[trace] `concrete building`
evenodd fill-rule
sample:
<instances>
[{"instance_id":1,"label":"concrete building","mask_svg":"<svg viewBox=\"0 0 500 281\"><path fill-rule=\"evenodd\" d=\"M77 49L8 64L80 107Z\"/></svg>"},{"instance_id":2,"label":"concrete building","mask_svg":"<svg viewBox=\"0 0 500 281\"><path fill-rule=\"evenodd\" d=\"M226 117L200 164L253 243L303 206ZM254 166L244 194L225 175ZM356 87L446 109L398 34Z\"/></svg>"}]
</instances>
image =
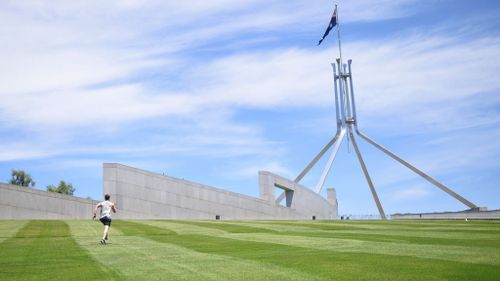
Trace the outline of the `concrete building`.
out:
<instances>
[{"instance_id":1,"label":"concrete building","mask_svg":"<svg viewBox=\"0 0 500 281\"><path fill-rule=\"evenodd\" d=\"M253 197L181 179L166 176L118 164L105 164L103 170L103 193L109 193L112 199L117 205L119 212L113 217L124 219L333 219L337 218L337 202L334 189L327 189L328 200L306 187L287 179L269 172L259 172L259 182L260 198ZM87 219L91 217L93 207L97 201L0 183L0 219ZM275 188L285 191L282 198L275 198ZM286 200L284 206L279 204L282 199Z\"/></svg>"},{"instance_id":2,"label":"concrete building","mask_svg":"<svg viewBox=\"0 0 500 281\"><path fill-rule=\"evenodd\" d=\"M303 186L292 181L268 172L259 172L260 198L253 197L172 177L162 175L118 164L104 164L104 192L111 194L121 212L116 215L121 218L133 218L194 219L263 219L310 219L314 217L318 219L332 219L337 217L337 208L332 202L337 199L330 198L331 202ZM277 203L275 197L275 188L283 189L287 194L287 206L282 206Z\"/></svg>"}]
</instances>

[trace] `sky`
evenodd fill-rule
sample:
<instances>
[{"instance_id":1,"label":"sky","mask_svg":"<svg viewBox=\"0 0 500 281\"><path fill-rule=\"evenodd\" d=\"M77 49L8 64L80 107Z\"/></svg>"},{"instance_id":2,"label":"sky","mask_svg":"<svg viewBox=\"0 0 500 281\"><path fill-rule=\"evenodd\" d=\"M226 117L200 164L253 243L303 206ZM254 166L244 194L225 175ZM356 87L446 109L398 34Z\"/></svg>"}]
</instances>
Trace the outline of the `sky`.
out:
<instances>
[{"instance_id":1,"label":"sky","mask_svg":"<svg viewBox=\"0 0 500 281\"><path fill-rule=\"evenodd\" d=\"M331 62L339 56L336 29L317 47L337 2L343 60L351 58L359 128L368 136L479 206L500 209L500 1L404 0L313 1L299 0L225 0L149 1L133 0L111 1L6 1L0 3L0 182L8 182L12 169L21 169L31 174L39 190L63 180L74 184L76 197L102 198L102 163L117 163L258 197L258 170L265 170L294 179L333 136L336 130ZM457 211L467 207L358 138L358 144L386 213ZM340 215L370 215L378 212L352 146L344 141L324 186L336 188ZM328 155L300 182L312 189L317 184Z\"/></svg>"}]
</instances>

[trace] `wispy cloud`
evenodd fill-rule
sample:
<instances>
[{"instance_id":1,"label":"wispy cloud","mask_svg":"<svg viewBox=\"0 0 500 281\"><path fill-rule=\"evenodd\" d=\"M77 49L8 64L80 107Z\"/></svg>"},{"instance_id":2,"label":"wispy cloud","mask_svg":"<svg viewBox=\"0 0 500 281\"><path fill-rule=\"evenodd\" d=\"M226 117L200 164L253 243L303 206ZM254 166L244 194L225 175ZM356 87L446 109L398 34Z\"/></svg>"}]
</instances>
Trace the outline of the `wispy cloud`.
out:
<instances>
[{"instance_id":1,"label":"wispy cloud","mask_svg":"<svg viewBox=\"0 0 500 281\"><path fill-rule=\"evenodd\" d=\"M356 1L341 1L339 4L342 12L341 16L342 16L341 20L345 22L365 22L378 21L403 17L416 13L416 8L412 4L419 1L411 0L394 1L388 0L375 1L365 0Z\"/></svg>"},{"instance_id":2,"label":"wispy cloud","mask_svg":"<svg viewBox=\"0 0 500 281\"><path fill-rule=\"evenodd\" d=\"M317 18L308 14L317 9L296 9L311 6L299 1L266 3L266 9L262 8L263 1L236 2L230 1L201 1L196 5L165 1L126 1L122 3L104 4L97 2L47 3L43 2L27 3L9 2L3 11L2 26L9 27L0 31L5 38L11 38L0 50L2 62L0 94L4 102L0 104L4 117L10 119L23 108L37 108L37 112L11 120L34 126L67 123L72 126L112 119L122 122L177 112L191 113L196 107L225 105L262 106L272 106L283 104L321 103L327 96L328 82L323 82L328 75L316 66L327 57L325 52L317 53L295 49L237 55L217 59L204 66L190 68L197 74L178 77L187 84L199 79L201 83L195 83L187 93L165 92L159 93L147 85L148 81L141 80L141 72L151 73L156 68L168 71L182 61L178 53L188 46L207 43L222 35L235 35L247 30L279 29L281 25L299 24L303 18ZM378 15L382 18L396 16L405 2L391 4L383 2L371 3L362 1L346 5L346 13L360 5L365 7L378 7L369 15ZM124 80L141 81L134 85L123 85ZM323 96L310 98L304 92L318 93ZM199 88L209 86L205 95L200 95ZM357 15L359 20L370 20L369 16ZM231 14L226 23L223 17L214 17ZM300 81L297 86L286 81Z\"/></svg>"},{"instance_id":3,"label":"wispy cloud","mask_svg":"<svg viewBox=\"0 0 500 281\"><path fill-rule=\"evenodd\" d=\"M217 57L203 64L196 64L188 68L179 59L169 55L156 58L150 56L151 46L134 46L130 55L125 50L113 53L114 45L103 45L101 55L84 46L74 54L64 49L54 56L49 52L34 53L35 57L23 57L34 62L34 68L13 59L7 60L15 71L9 76L5 76L0 91L3 96L0 113L12 124L22 124L28 128L81 128L104 131L103 127L126 125L136 121L175 116L189 120L193 128L207 128L205 115L222 110L301 107L306 108L332 107L331 78L331 67L324 62L330 59L331 50L318 51L314 49L288 48L250 51ZM470 69L483 69L485 73L498 73L499 65L486 58L499 56L500 42L496 37L464 42L457 36L438 35L428 37L412 32L392 40L352 42L346 45L347 55L353 54L358 109L362 126L378 127L371 119L383 120L385 130L399 126L390 126L394 116L399 116L397 123L403 120L412 128L433 128L427 124L440 124L448 130L478 123L495 123L498 118L481 116L485 104L473 102L478 95L491 101L498 101L492 94L500 88L498 80L489 75L484 75ZM262 137L259 141L237 132L239 124L228 125L233 115L227 115L214 123L227 125L205 130L209 135L199 134L200 130L185 130L182 147L202 151L217 144L221 147L220 154L233 155L237 152L252 151L241 147L255 147L254 154L269 142ZM178 84L183 84L182 89L161 89L138 77L134 84L125 84L120 80L138 75L141 70L159 68L173 74L169 67L180 66L185 70L175 75ZM219 128L230 129L233 133L215 135ZM163 145L159 143L145 146L155 151ZM225 33L237 32L240 26L230 31L222 29ZM22 76L26 83L14 82ZM37 108L20 114L26 108ZM18 74L24 69L29 70L23 75ZM468 113L463 109L470 105Z\"/></svg>"},{"instance_id":4,"label":"wispy cloud","mask_svg":"<svg viewBox=\"0 0 500 281\"><path fill-rule=\"evenodd\" d=\"M246 165L235 169L233 168L234 172L231 173L233 177L241 178L241 177L245 178L249 178L253 179L257 176L259 171L272 171L273 173L285 176L291 176L292 174L288 168L284 166L280 163L269 159L268 161L259 161L255 163Z\"/></svg>"},{"instance_id":5,"label":"wispy cloud","mask_svg":"<svg viewBox=\"0 0 500 281\"><path fill-rule=\"evenodd\" d=\"M401 201L414 200L418 200L426 197L432 193L425 187L421 186L415 186L407 188L396 191L393 195L393 199L396 200Z\"/></svg>"}]
</instances>

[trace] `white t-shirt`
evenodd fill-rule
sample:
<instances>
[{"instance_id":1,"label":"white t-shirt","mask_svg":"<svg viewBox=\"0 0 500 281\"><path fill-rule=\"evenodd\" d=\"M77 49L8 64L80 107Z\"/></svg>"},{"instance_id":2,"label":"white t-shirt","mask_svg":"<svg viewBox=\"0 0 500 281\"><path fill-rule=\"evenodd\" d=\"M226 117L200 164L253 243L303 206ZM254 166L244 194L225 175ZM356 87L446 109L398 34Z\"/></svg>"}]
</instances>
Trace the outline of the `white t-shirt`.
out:
<instances>
[{"instance_id":1,"label":"white t-shirt","mask_svg":"<svg viewBox=\"0 0 500 281\"><path fill-rule=\"evenodd\" d=\"M101 218L104 217L110 217L111 219L111 203L108 201L105 201L101 202L102 207L101 208Z\"/></svg>"}]
</instances>

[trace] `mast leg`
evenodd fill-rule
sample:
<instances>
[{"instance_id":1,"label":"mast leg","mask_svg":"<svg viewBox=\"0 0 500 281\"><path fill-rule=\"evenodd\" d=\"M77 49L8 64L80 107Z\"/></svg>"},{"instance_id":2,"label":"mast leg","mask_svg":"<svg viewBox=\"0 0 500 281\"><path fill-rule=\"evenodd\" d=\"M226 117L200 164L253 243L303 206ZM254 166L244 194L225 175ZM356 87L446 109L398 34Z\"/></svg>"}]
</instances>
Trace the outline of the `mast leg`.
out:
<instances>
[{"instance_id":1,"label":"mast leg","mask_svg":"<svg viewBox=\"0 0 500 281\"><path fill-rule=\"evenodd\" d=\"M330 148L337 140L339 138L341 131L342 130L338 129L336 134L332 140L319 152L316 156L307 166L295 179L294 182L298 183L310 170L321 158Z\"/></svg>"},{"instance_id":2,"label":"mast leg","mask_svg":"<svg viewBox=\"0 0 500 281\"><path fill-rule=\"evenodd\" d=\"M369 175L368 171L361 155L360 151L354 138L354 136L352 132L352 128L349 128L349 134L354 148L363 171L369 186L373 197L378 209L381 219L386 219L386 216L379 199L373 184Z\"/></svg>"},{"instance_id":3,"label":"mast leg","mask_svg":"<svg viewBox=\"0 0 500 281\"><path fill-rule=\"evenodd\" d=\"M331 169L331 167L335 159L337 153L347 130L343 129L342 129L338 139L335 144L334 148L323 171L320 179L316 187L316 193L320 193L325 181L327 176Z\"/></svg>"},{"instance_id":4,"label":"mast leg","mask_svg":"<svg viewBox=\"0 0 500 281\"><path fill-rule=\"evenodd\" d=\"M358 130L356 125L356 133L362 138L389 156L408 168L428 181L445 192L464 204L470 208L477 208L477 206L449 188L417 168L396 155L390 151L369 138Z\"/></svg>"}]
</instances>

